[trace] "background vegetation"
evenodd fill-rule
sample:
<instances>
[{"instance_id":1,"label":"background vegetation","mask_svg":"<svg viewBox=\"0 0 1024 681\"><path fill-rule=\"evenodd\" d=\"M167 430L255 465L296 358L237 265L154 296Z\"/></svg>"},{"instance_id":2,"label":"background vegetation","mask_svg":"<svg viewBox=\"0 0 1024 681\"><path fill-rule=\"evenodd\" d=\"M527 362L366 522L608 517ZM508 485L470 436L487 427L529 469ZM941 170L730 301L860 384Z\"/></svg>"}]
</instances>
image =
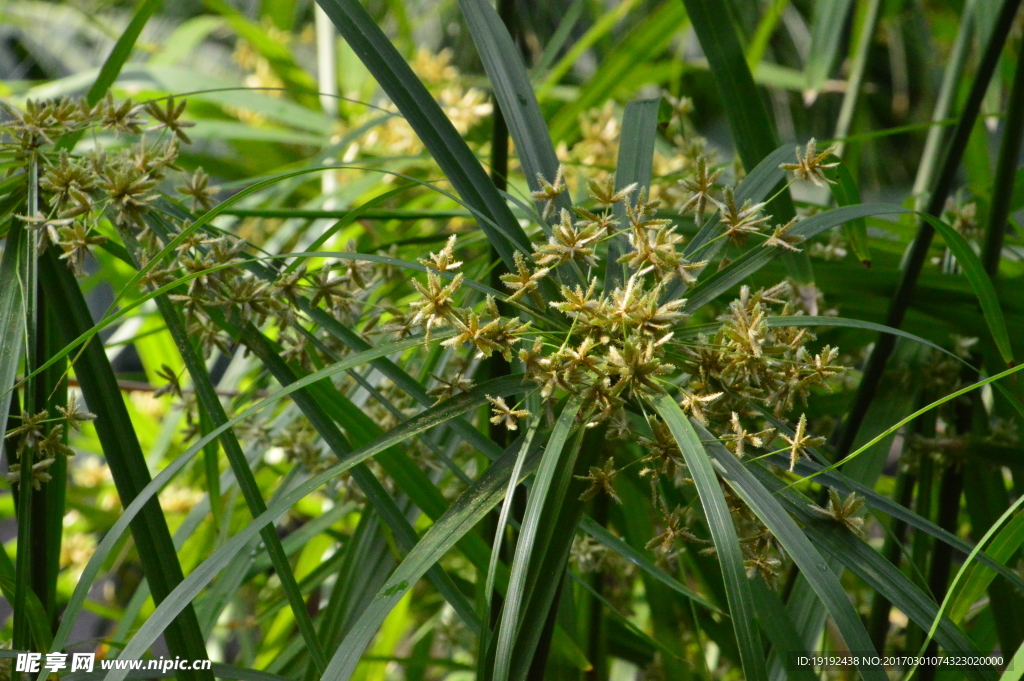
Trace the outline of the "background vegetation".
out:
<instances>
[{"instance_id":1,"label":"background vegetation","mask_svg":"<svg viewBox=\"0 0 1024 681\"><path fill-rule=\"evenodd\" d=\"M213 677L256 681L288 679L799 679L824 678L1019 679L1024 671L1024 600L1020 385L1016 374L1024 328L1020 166L1024 103L1020 0L725 0L383 2L275 0L117 3L10 0L2 5L0 196L0 420L4 423L0 569L5 665L16 650L214 659ZM1000 655L993 665L798 667L798 654L845 653Z\"/></svg>"}]
</instances>

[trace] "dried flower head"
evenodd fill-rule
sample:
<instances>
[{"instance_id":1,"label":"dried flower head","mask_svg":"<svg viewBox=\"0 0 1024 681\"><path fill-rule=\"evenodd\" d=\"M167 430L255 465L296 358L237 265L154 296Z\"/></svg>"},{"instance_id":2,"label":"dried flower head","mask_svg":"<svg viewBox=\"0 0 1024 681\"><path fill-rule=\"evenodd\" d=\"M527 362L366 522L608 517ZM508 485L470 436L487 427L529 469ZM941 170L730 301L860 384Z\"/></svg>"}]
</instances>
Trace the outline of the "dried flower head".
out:
<instances>
[{"instance_id":1,"label":"dried flower head","mask_svg":"<svg viewBox=\"0 0 1024 681\"><path fill-rule=\"evenodd\" d=\"M780 164L781 169L793 172L797 179L813 182L817 186L823 187L832 182L822 171L839 166L839 161L827 162L828 157L836 153L838 147L834 144L819 153L816 148L816 140L812 137L805 146L802 154L798 147L796 154L796 163Z\"/></svg>"}]
</instances>

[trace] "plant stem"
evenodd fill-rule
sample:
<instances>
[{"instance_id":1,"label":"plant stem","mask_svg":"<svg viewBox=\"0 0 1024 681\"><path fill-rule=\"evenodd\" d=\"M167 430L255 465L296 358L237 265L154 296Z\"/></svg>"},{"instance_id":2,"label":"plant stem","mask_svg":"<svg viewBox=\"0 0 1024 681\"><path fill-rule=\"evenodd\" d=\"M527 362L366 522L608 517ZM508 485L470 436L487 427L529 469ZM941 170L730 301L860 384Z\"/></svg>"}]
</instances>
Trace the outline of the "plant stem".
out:
<instances>
[{"instance_id":1,"label":"plant stem","mask_svg":"<svg viewBox=\"0 0 1024 681\"><path fill-rule=\"evenodd\" d=\"M941 170L928 201L926 212L935 217L939 216L953 187L962 157L988 87L1021 0L1005 0L975 77L967 101L944 155ZM867 362L864 373L846 422L838 432L837 455L840 459L848 454L869 407L874 398L888 359L894 349L896 336L888 334L881 334ZM905 263L885 321L886 326L900 328L911 301L915 285L924 265L934 234L934 229L923 219L919 224L918 231L905 257Z\"/></svg>"},{"instance_id":2,"label":"plant stem","mask_svg":"<svg viewBox=\"0 0 1024 681\"><path fill-rule=\"evenodd\" d=\"M1009 100L1006 107L1006 115L1003 137L998 157L989 216L981 258L983 264L990 277L995 278L998 269L1016 176L1017 164L1024 139L1024 42L1018 46L1018 58Z\"/></svg>"},{"instance_id":3,"label":"plant stem","mask_svg":"<svg viewBox=\"0 0 1024 681\"><path fill-rule=\"evenodd\" d=\"M867 8L852 62L846 88L837 123L834 138L844 140L849 133L858 101L865 71L868 53L877 28L880 12L881 0L867 0ZM837 145L837 156L842 157L846 142L841 140Z\"/></svg>"},{"instance_id":4,"label":"plant stem","mask_svg":"<svg viewBox=\"0 0 1024 681\"><path fill-rule=\"evenodd\" d=\"M963 487L963 477L958 464L949 464L942 476L939 489L938 524L941 528L951 532L955 532L960 509L960 498ZM931 568L929 576L929 587L932 595L936 602L941 602L945 595L951 568L952 548L947 542L936 542L934 547ZM921 665L920 670L921 681L933 681L937 668L933 665ZM937 642L932 639L924 655L931 656L937 655Z\"/></svg>"},{"instance_id":5,"label":"plant stem","mask_svg":"<svg viewBox=\"0 0 1024 681\"><path fill-rule=\"evenodd\" d=\"M871 610L868 620L868 631L876 650L884 651L890 624L889 620L891 608L891 603L881 592L876 592L873 598ZM907 523L898 519L893 525L891 533L887 535L882 550L883 555L892 564L898 567L903 548L902 543L906 533ZM916 477L907 472L900 472L896 480L894 496L901 506L908 507L911 502Z\"/></svg>"},{"instance_id":6,"label":"plant stem","mask_svg":"<svg viewBox=\"0 0 1024 681\"><path fill-rule=\"evenodd\" d=\"M509 147L509 129L496 97L493 102L493 118L491 142L490 175L494 184L499 191L505 191L508 185ZM498 0L497 11L514 42L518 42L514 0ZM506 290L500 277L508 271L493 244L490 248L490 259L495 265L490 272L490 286L496 290ZM493 353L487 362L487 369L490 378L509 375L511 371L510 365L500 353ZM503 447L508 445L507 430L499 424L489 424L489 434L491 439ZM503 314L509 314L508 306L499 304L499 311Z\"/></svg>"},{"instance_id":7,"label":"plant stem","mask_svg":"<svg viewBox=\"0 0 1024 681\"><path fill-rule=\"evenodd\" d=\"M32 567L31 562L32 512L33 446L18 446L20 473L18 484L16 580L13 605L14 615L12 644L15 649L28 650L31 646L31 637L26 604ZM30 222L26 232L26 244L22 284L25 309L25 375L30 374L38 366L37 329L38 260L39 232L36 225ZM38 157L32 154L27 170L27 214L30 220L38 218ZM33 416L36 402L36 380L26 381L24 388L21 425L25 425L28 419ZM29 437L27 432L22 434L23 439Z\"/></svg>"},{"instance_id":8,"label":"plant stem","mask_svg":"<svg viewBox=\"0 0 1024 681\"><path fill-rule=\"evenodd\" d=\"M938 124L948 117L969 53L971 33L975 27L975 10L976 0L967 0L961 15L960 27L944 71L943 78L932 116L932 125L928 133L912 191L912 195L916 197L918 208L923 204L923 197L932 179L937 163L945 127Z\"/></svg>"},{"instance_id":9,"label":"plant stem","mask_svg":"<svg viewBox=\"0 0 1024 681\"><path fill-rule=\"evenodd\" d=\"M55 632L57 625L56 590L59 571L66 493L67 458L58 455L46 471L52 478L32 494L34 536L31 542L32 587L49 618L46 626ZM31 408L35 414L47 409L50 415L57 415L56 407L67 405L67 384L64 380L66 361L61 360L36 376L35 405ZM44 361L56 354L63 348L59 327L59 321L52 302L42 296L41 289L37 304L37 359ZM69 434L65 428L62 439L66 445ZM58 425L50 424L48 431Z\"/></svg>"}]
</instances>

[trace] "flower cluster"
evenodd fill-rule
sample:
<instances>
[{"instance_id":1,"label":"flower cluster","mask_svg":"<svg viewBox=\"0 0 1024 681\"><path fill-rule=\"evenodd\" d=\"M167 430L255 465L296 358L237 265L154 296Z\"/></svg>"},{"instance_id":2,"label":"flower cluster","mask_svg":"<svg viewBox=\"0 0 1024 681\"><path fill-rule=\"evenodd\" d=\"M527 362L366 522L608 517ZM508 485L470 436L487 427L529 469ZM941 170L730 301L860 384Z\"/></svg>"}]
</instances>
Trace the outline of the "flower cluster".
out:
<instances>
[{"instance_id":1,"label":"flower cluster","mask_svg":"<svg viewBox=\"0 0 1024 681\"><path fill-rule=\"evenodd\" d=\"M22 461L25 457L26 451L30 451L32 464L32 485L36 490L52 479L48 470L58 459L64 459L73 455L73 451L67 446L67 430L80 430L83 422L92 421L96 416L80 408L73 395L66 407L57 407L58 415L52 415L49 409L33 414L21 414L19 425L6 431L5 438L9 446L6 451L13 453L13 458ZM19 483L21 474L21 463L10 463L6 479L13 484Z\"/></svg>"},{"instance_id":2,"label":"flower cluster","mask_svg":"<svg viewBox=\"0 0 1024 681\"><path fill-rule=\"evenodd\" d=\"M804 325L789 321L803 312L788 282L755 291L746 285L717 317L712 331L690 332L686 293L709 263L685 249L684 231L636 184L616 189L613 175L603 174L587 183L589 202L569 209L562 203L569 191L562 168L553 178L540 178L533 197L541 207L540 223L548 227L543 239L533 243L531 253L516 253L514 270L500 276L507 289L506 304L514 306L518 316L503 316L493 296L472 305L452 237L442 250L421 261L427 268L427 282L414 284L420 295L411 305L404 332L423 327L428 335L447 329L442 345L452 349L467 347L480 359L498 352L524 373L550 418L556 402L569 394L582 398L581 422L589 427L605 425L614 436L635 432L635 417L648 399L666 392L677 395L684 410L709 429L740 459L757 452L787 452L791 469L807 450L822 443L801 413L791 433L780 433L767 424L761 409L784 419L815 390L827 390L843 370L835 347L812 349L815 337ZM754 237L760 246L799 250L789 232L796 222L773 226L763 203L737 203L733 188L717 186L722 173L701 155L677 187L684 195L680 206L704 225L714 209L719 213L719 238L743 248ZM649 546L669 560L680 542L707 543L689 530L681 509L669 507L662 484L691 485L679 448L664 422L649 414L649 435L641 436L642 462L664 530ZM744 531L742 542L750 570L772 578L780 564L775 540L739 500L732 500ZM589 484L583 498L606 494L615 502L616 462L609 456L581 477ZM491 397L493 422L514 429L530 414L522 405ZM793 170L814 182L829 165L810 143ZM470 386L448 381L437 394L447 397Z\"/></svg>"}]
</instances>

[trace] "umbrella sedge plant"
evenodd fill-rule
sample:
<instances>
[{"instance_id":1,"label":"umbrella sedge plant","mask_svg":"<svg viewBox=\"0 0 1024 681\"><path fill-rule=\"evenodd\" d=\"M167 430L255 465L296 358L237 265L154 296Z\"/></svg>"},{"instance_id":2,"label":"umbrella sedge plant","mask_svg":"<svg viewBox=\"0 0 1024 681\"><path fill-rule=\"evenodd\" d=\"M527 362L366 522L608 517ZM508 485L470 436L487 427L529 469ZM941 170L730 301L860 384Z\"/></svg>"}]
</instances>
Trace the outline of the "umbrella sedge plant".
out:
<instances>
[{"instance_id":1,"label":"umbrella sedge plant","mask_svg":"<svg viewBox=\"0 0 1024 681\"><path fill-rule=\"evenodd\" d=\"M156 4L143 1L86 95L10 97L1 121L0 416L11 537L0 555L9 654L93 651L99 658L213 660L213 668L175 669L181 679L703 679L836 678L837 668L796 661L849 652L859 659L841 673L869 678L1020 678L1024 584L1016 561L1022 539L1018 423L1023 414L1015 358L1022 310L1006 278L1019 278L1019 235L1006 229L1015 209L1024 79L1010 26L1020 3L1000 2L983 37L957 113L939 101L936 121L954 116L936 165L918 175L930 193L913 206L861 200L854 136L847 136L879 7L870 1L857 11L856 74L843 96L842 141L781 144L736 30L696 0L649 12L623 44L653 38L676 12L692 25L733 137L734 155L702 136L695 100L675 86L617 107L600 71L577 98L609 103L578 113L525 65L516 9L469 0L456 3L488 82L459 73L449 52L419 51L408 61L358 0L320 0L316 21L329 40L331 24L364 67L367 102L316 98L283 29L252 22L223 2L208 7L240 39L235 61L268 84L249 90L127 93L117 80ZM814 4L812 42L833 41L803 66L803 106L812 107L828 86L848 2ZM1007 77L1005 119L994 166L978 138ZM207 137L239 135L269 154L236 168ZM773 6L757 26L757 63L782 10ZM597 20L579 44L596 45L612 24ZM539 61L562 79L570 66L556 62L558 44ZM118 681L130 671L111 667L102 677ZM917 663L942 651L949 664Z\"/></svg>"}]
</instances>

